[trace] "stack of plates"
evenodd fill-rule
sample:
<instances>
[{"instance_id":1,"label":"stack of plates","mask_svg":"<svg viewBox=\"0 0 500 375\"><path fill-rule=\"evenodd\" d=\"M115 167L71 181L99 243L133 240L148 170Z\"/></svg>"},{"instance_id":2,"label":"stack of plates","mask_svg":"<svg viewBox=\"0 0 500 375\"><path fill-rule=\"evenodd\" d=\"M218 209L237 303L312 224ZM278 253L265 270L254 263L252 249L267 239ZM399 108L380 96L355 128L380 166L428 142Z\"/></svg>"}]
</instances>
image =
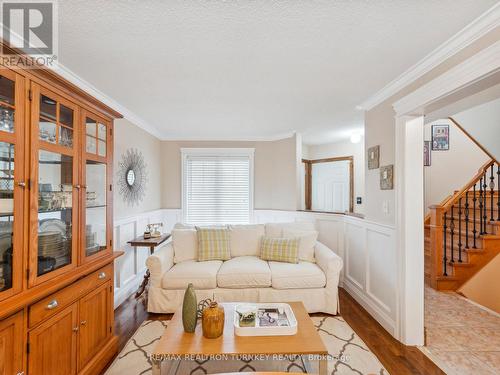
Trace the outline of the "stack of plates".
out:
<instances>
[{"instance_id":1,"label":"stack of plates","mask_svg":"<svg viewBox=\"0 0 500 375\"><path fill-rule=\"evenodd\" d=\"M62 265L69 263L69 258L68 243L63 237L59 231L45 231L38 233L38 252L40 256L52 258L56 259L56 269Z\"/></svg>"}]
</instances>

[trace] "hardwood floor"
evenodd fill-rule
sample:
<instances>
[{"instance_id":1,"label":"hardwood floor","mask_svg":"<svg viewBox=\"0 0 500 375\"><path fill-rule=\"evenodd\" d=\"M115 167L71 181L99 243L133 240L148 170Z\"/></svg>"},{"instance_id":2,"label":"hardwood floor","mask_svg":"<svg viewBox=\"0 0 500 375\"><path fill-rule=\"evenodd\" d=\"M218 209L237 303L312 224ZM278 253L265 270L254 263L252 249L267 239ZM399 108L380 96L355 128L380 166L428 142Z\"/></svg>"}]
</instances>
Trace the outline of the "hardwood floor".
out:
<instances>
[{"instance_id":1,"label":"hardwood floor","mask_svg":"<svg viewBox=\"0 0 500 375\"><path fill-rule=\"evenodd\" d=\"M445 374L416 347L407 347L398 342L373 319L364 308L357 303L344 289L340 288L339 293L341 315L378 358L391 375L420 374L424 375ZM146 298L140 298L137 302L133 295L115 310L115 332L119 337L119 351L121 351L127 342L143 321L148 320L170 320L173 314L151 314L146 311ZM324 316L324 314L312 314L316 316Z\"/></svg>"}]
</instances>

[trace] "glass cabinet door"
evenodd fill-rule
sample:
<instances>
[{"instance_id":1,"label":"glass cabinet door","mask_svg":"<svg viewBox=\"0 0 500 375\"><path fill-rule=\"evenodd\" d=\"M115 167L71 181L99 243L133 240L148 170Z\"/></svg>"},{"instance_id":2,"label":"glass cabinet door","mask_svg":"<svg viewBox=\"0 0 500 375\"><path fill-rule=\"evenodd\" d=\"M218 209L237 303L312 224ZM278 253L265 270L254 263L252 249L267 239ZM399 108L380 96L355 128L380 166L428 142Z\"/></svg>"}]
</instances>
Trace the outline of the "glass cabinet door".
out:
<instances>
[{"instance_id":1,"label":"glass cabinet door","mask_svg":"<svg viewBox=\"0 0 500 375\"><path fill-rule=\"evenodd\" d=\"M82 175L84 197L82 201L84 208L82 214L82 238L83 262L111 252L111 238L108 230L111 224L110 207L111 191L110 187L111 181L111 159L109 151L111 142L111 124L95 115L89 112L84 112L82 116L84 124L82 128L84 169Z\"/></svg>"},{"instance_id":2,"label":"glass cabinet door","mask_svg":"<svg viewBox=\"0 0 500 375\"><path fill-rule=\"evenodd\" d=\"M25 199L24 164L23 146L24 136L24 124L23 112L20 106L24 89L24 78L3 67L0 71L0 301L20 291L22 287L22 270L23 232L23 206Z\"/></svg>"},{"instance_id":3,"label":"glass cabinet door","mask_svg":"<svg viewBox=\"0 0 500 375\"><path fill-rule=\"evenodd\" d=\"M32 248L29 254L32 258L31 265L36 264L36 272L30 269L30 284L35 285L75 267L77 262L78 240L78 201L81 187L78 180L78 132L74 130L77 125L77 107L59 96L33 83L33 100L39 105L33 105L32 149L36 156L36 168L32 168L32 201L36 203L36 212L31 213L37 219L32 222L32 233L35 237L36 251Z\"/></svg>"}]
</instances>

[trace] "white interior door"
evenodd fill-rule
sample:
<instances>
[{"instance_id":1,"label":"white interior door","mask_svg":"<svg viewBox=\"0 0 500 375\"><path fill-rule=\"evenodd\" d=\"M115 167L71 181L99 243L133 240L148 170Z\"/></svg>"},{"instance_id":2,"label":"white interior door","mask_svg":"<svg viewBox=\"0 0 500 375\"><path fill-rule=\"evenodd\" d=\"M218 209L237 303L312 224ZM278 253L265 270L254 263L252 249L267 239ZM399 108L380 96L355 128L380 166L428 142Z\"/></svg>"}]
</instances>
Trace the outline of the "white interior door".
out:
<instances>
[{"instance_id":1,"label":"white interior door","mask_svg":"<svg viewBox=\"0 0 500 375\"><path fill-rule=\"evenodd\" d=\"M349 211L350 201L350 161L338 161L312 164L312 196L311 209L317 211L340 212Z\"/></svg>"}]
</instances>

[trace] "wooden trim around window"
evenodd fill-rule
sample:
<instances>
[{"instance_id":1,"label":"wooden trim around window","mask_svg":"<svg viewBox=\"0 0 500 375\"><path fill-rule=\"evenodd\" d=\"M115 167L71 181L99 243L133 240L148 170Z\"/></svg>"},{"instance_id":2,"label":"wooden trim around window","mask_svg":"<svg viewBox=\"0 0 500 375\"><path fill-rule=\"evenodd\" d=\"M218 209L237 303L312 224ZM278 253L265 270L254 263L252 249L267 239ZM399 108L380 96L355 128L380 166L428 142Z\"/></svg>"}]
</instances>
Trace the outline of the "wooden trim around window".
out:
<instances>
[{"instance_id":1,"label":"wooden trim around window","mask_svg":"<svg viewBox=\"0 0 500 375\"><path fill-rule=\"evenodd\" d=\"M354 160L353 156L346 156L342 157L337 157L318 159L302 159L302 161L305 165L305 210L311 210L312 204L312 164L333 162L342 161L349 161L349 174L350 196L349 211L350 213L354 212Z\"/></svg>"}]
</instances>

